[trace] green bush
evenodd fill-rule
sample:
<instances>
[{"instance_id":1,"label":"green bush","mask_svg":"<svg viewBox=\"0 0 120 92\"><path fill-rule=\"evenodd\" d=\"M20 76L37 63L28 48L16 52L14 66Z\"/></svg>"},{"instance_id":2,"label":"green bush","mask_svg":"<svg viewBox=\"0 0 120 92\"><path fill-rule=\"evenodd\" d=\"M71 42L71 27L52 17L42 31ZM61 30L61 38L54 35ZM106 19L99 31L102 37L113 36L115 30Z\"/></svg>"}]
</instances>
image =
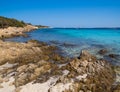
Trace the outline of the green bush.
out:
<instances>
[{"instance_id":1,"label":"green bush","mask_svg":"<svg viewBox=\"0 0 120 92\"><path fill-rule=\"evenodd\" d=\"M22 21L19 21L15 19L9 18L4 17L0 16L0 28L6 28L10 26L15 27L23 27L27 24Z\"/></svg>"}]
</instances>

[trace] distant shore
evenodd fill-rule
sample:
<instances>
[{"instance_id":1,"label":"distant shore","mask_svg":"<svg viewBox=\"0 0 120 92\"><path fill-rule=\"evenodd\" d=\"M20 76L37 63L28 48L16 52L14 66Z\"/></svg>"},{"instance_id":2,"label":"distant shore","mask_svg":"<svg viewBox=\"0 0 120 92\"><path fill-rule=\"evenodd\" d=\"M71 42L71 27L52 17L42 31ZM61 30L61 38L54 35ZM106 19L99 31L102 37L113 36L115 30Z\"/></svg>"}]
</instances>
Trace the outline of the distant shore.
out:
<instances>
[{"instance_id":1,"label":"distant shore","mask_svg":"<svg viewBox=\"0 0 120 92\"><path fill-rule=\"evenodd\" d=\"M0 17L0 39L8 38L18 36L28 36L24 33L27 32L37 29L42 28L48 28L48 26L38 25L33 25L30 23L26 23L23 21L18 20L13 18L9 18L1 16Z\"/></svg>"},{"instance_id":2,"label":"distant shore","mask_svg":"<svg viewBox=\"0 0 120 92\"><path fill-rule=\"evenodd\" d=\"M115 29L119 30L120 28L120 27L92 27L94 28L90 27L91 28L84 27L86 28L82 27L67 27L69 28L65 27L53 27L57 29L57 28L60 29L58 28L63 29L90 29L88 30L92 29L90 30L95 29Z\"/></svg>"},{"instance_id":3,"label":"distant shore","mask_svg":"<svg viewBox=\"0 0 120 92\"><path fill-rule=\"evenodd\" d=\"M31 25L27 25L24 27L12 27L4 28L0 28L0 37L1 39L6 38L8 38L18 36L25 36L25 32L28 32L33 30L38 29L38 27Z\"/></svg>"}]
</instances>

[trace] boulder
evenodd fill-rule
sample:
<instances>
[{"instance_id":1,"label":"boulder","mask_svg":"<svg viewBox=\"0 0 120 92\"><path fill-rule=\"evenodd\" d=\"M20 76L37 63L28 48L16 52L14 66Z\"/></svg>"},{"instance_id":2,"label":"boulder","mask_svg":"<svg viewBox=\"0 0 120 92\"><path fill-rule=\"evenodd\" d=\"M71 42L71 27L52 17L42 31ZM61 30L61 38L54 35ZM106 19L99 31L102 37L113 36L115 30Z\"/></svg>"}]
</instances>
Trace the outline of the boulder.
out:
<instances>
[{"instance_id":1,"label":"boulder","mask_svg":"<svg viewBox=\"0 0 120 92\"><path fill-rule=\"evenodd\" d=\"M79 59L91 61L93 59L94 62L96 59L96 57L87 52L89 51L86 50L82 50L79 57L77 58Z\"/></svg>"}]
</instances>

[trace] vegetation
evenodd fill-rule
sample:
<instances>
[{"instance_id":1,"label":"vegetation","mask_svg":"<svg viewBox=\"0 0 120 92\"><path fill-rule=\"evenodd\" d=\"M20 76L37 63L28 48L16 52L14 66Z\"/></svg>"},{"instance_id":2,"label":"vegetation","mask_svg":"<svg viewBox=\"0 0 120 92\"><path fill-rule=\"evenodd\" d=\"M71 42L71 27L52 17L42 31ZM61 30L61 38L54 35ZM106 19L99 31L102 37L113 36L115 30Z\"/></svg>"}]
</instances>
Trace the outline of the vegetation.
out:
<instances>
[{"instance_id":1,"label":"vegetation","mask_svg":"<svg viewBox=\"0 0 120 92\"><path fill-rule=\"evenodd\" d=\"M39 28L48 28L49 26L38 25L34 25L37 26Z\"/></svg>"},{"instance_id":2,"label":"vegetation","mask_svg":"<svg viewBox=\"0 0 120 92\"><path fill-rule=\"evenodd\" d=\"M8 18L0 16L0 28L6 28L10 26L15 27L23 27L27 24L22 21L19 21L15 19L11 18Z\"/></svg>"}]
</instances>

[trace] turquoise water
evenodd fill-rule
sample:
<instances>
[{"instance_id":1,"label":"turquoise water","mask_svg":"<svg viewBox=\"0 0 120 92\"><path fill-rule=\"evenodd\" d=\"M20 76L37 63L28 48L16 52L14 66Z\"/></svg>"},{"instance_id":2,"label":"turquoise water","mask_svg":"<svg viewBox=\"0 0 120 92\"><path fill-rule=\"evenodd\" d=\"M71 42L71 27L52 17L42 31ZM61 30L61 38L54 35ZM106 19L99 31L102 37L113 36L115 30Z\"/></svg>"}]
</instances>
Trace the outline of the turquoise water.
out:
<instances>
[{"instance_id":1,"label":"turquoise water","mask_svg":"<svg viewBox=\"0 0 120 92\"><path fill-rule=\"evenodd\" d=\"M119 65L120 65L120 56L119 58L120 52L120 29L77 29L71 28L66 29L62 28L51 28L47 29L41 29L27 33L30 36L26 38L22 37L17 37L9 39L6 39L6 41L13 41L24 42L31 39L35 39L40 41L47 42L49 44L57 46L62 50L62 55L66 56L75 57L79 56L80 52L82 49L86 49L90 52L95 55L99 58L103 58L107 59L114 64ZM98 52L101 49L107 49L108 51L108 53L107 54L103 56L104 55L99 55ZM118 56L117 58L113 59L107 57L108 54L117 54Z\"/></svg>"}]
</instances>

